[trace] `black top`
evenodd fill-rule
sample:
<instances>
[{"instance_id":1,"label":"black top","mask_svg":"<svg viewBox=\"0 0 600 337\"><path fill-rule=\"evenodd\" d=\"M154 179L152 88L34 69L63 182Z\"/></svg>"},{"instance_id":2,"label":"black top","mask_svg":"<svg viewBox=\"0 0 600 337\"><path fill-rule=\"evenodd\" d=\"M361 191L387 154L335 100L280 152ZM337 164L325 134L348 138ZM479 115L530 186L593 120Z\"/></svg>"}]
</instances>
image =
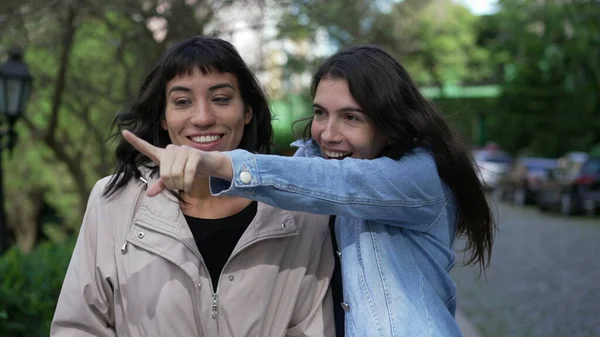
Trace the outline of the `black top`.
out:
<instances>
[{"instance_id":1,"label":"black top","mask_svg":"<svg viewBox=\"0 0 600 337\"><path fill-rule=\"evenodd\" d=\"M343 300L343 290L341 268L341 263L335 230L335 222L336 216L332 214L329 219L329 226L334 254L335 265L333 274L331 280L332 295L334 304L334 318L336 333L336 337L345 337L345 312L342 306Z\"/></svg>"},{"instance_id":2,"label":"black top","mask_svg":"<svg viewBox=\"0 0 600 337\"><path fill-rule=\"evenodd\" d=\"M192 217L186 215L185 217L195 240L197 246L211 277L213 286L216 289L220 275L225 264L229 258L242 235L256 215L257 209L257 203L253 202L238 213L231 216L219 219L204 219Z\"/></svg>"}]
</instances>

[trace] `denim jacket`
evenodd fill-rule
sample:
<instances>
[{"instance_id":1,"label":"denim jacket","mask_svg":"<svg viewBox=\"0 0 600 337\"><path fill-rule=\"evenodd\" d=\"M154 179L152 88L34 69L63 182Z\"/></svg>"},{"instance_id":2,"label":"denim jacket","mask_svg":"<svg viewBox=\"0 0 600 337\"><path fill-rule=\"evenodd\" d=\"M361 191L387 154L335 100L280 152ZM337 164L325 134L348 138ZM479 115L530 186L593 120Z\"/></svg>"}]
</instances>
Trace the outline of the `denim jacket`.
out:
<instances>
[{"instance_id":1,"label":"denim jacket","mask_svg":"<svg viewBox=\"0 0 600 337\"><path fill-rule=\"evenodd\" d=\"M453 337L462 335L454 318L456 307L456 286L449 274L455 260L453 245L455 236L457 211L455 201L449 189L440 178L431 152L424 148L419 148L397 160L384 157L371 160L348 158L341 160L329 160L322 158L318 145L312 141L293 143L300 147L294 157L258 155L242 150L225 152L231 158L234 172L232 182L211 177L211 190L213 194L242 196L284 209L336 215L335 227L341 254L346 336L417 337Z\"/></svg>"}]
</instances>

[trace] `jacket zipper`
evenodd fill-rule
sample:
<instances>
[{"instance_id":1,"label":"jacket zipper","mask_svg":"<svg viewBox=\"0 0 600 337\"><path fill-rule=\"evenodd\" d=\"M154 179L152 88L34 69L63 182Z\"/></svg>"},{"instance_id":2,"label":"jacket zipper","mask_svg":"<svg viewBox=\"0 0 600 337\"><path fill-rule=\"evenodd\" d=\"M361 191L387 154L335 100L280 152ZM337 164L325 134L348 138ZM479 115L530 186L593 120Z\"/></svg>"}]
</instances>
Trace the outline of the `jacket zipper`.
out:
<instances>
[{"instance_id":1,"label":"jacket zipper","mask_svg":"<svg viewBox=\"0 0 600 337\"><path fill-rule=\"evenodd\" d=\"M212 296L212 318L215 319L218 317L218 296L217 292L214 292Z\"/></svg>"},{"instance_id":2,"label":"jacket zipper","mask_svg":"<svg viewBox=\"0 0 600 337\"><path fill-rule=\"evenodd\" d=\"M250 241L240 247L231 254L224 266L219 276L216 291L211 281L210 274L202 257L200 255L200 259L203 267L208 278L212 296L211 317L216 320L218 317L218 297L219 289L221 282L221 278L225 269L232 258L249 246L254 244L265 240L272 239L280 238L290 236L291 235L288 233L285 234L267 236ZM160 233L175 239L179 239L178 237L166 232L158 231ZM123 253L127 252L126 251L126 246L121 248ZM156 231L153 225L149 227ZM147 227L143 224L142 226Z\"/></svg>"},{"instance_id":3,"label":"jacket zipper","mask_svg":"<svg viewBox=\"0 0 600 337\"><path fill-rule=\"evenodd\" d=\"M202 256L200 259L202 266L204 269L204 271L208 277L211 294L212 303L211 308L211 317L216 320L218 317L218 296L219 286L221 282L220 280L222 275L222 271L220 275L219 274L218 283L216 289L212 283L212 278L211 280L210 274L206 265L204 261Z\"/></svg>"},{"instance_id":4,"label":"jacket zipper","mask_svg":"<svg viewBox=\"0 0 600 337\"><path fill-rule=\"evenodd\" d=\"M217 285L217 292L213 292L212 293L213 289L212 281L209 276L209 283L211 288L212 296L212 319L216 319L218 315L217 307L218 301L218 294L217 296L218 289ZM148 182L145 177L141 176L139 179L145 186L140 192L137 199L139 200L139 198L144 191L147 190ZM121 247L121 251L124 255L127 251L127 247L128 241L126 240L124 245ZM159 231L162 234L178 240L180 238L169 233ZM201 261L206 271L208 271L201 255L199 255ZM149 226L154 230L157 230L153 226ZM182 242L186 247L190 248L189 246ZM136 204L136 212L138 206ZM198 326L202 326L199 323ZM217 332L218 330L218 324L217 326ZM221 276L220 274L219 280Z\"/></svg>"},{"instance_id":5,"label":"jacket zipper","mask_svg":"<svg viewBox=\"0 0 600 337\"><path fill-rule=\"evenodd\" d=\"M215 291L213 291L214 287L207 268L202 258L202 263L204 267L205 271L209 277L209 282L211 287L212 295L212 301L211 316L214 320L218 318L218 297L219 289L221 282L221 278L225 269L232 258L240 252L246 248L251 245L265 240L286 237L290 234L285 234L281 235L268 236L256 239L247 243L242 246L237 250L232 253L226 262L219 276L218 281L217 287Z\"/></svg>"},{"instance_id":6,"label":"jacket zipper","mask_svg":"<svg viewBox=\"0 0 600 337\"><path fill-rule=\"evenodd\" d=\"M248 242L232 253L226 262L219 276L216 290L213 290L214 286L210 277L210 274L201 255L200 259L208 277L212 295L211 317L216 320L218 317L218 297L219 287L221 283L221 279L223 272L230 261L233 257L246 248L251 245L265 240L272 239L280 238L290 236L290 232L285 234L267 236L253 240ZM175 239L179 239L178 237L171 234L160 231L163 235L169 236ZM125 246L120 249L125 253L126 246ZM147 185L147 181L144 179L140 179L144 183ZM217 332L218 330L218 324L217 326Z\"/></svg>"},{"instance_id":7,"label":"jacket zipper","mask_svg":"<svg viewBox=\"0 0 600 337\"><path fill-rule=\"evenodd\" d=\"M211 279L210 274L207 268L202 256L200 254L199 257L200 261L205 272L208 277L212 297L211 316L213 319L217 319L218 315L218 293L220 281L222 275L222 271L219 278L216 290L215 289ZM152 225L146 225L143 220L137 221L144 227L149 227L153 230L177 240L180 238L170 233L158 230ZM125 246L121 248L123 254L126 250ZM246 247L248 245L245 245L238 250L238 251ZM224 269L227 264L228 260L223 268ZM181 242L186 246L186 243ZM256 242L255 240L250 243ZM230 260L233 255L230 256ZM125 248L125 250L122 249Z\"/></svg>"}]
</instances>

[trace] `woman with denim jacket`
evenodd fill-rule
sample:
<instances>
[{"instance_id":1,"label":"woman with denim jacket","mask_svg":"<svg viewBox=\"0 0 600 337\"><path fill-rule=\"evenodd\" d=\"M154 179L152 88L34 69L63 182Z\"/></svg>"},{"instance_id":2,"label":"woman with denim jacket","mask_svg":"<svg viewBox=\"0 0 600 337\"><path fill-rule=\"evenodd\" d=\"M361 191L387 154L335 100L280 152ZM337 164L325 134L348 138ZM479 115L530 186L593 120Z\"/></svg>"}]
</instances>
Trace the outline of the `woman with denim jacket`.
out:
<instances>
[{"instance_id":1,"label":"woman with denim jacket","mask_svg":"<svg viewBox=\"0 0 600 337\"><path fill-rule=\"evenodd\" d=\"M453 337L462 335L454 318L457 298L456 286L449 274L455 263L454 244L457 237L464 237L470 257L468 263L479 263L482 270L489 263L495 227L490 208L477 176L469 150L441 113L424 98L404 68L380 47L368 45L346 49L330 57L314 75L312 86L314 114L307 128L311 138L294 143L300 147L294 157L253 154L247 151L209 152L188 151L182 148L158 149L125 134L132 144L161 162L161 179L147 191L152 195L165 188L188 189L197 177L211 176L211 192L215 195L243 196L285 209L335 215L335 230L341 253L346 336ZM185 161L185 165L174 168L172 158Z\"/></svg>"}]
</instances>

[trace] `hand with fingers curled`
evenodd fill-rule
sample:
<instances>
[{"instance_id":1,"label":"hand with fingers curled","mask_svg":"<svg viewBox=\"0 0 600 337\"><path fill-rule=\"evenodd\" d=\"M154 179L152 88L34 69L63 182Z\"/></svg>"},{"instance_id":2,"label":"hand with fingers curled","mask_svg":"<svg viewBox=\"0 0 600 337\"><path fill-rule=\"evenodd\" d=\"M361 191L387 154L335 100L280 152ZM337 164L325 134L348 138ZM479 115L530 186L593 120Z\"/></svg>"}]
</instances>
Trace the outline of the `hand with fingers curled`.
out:
<instances>
[{"instance_id":1,"label":"hand with fingers curled","mask_svg":"<svg viewBox=\"0 0 600 337\"><path fill-rule=\"evenodd\" d=\"M190 192L192 189L195 181L199 179L205 179L212 176L228 180L231 180L233 174L231 162L228 156L218 151L203 151L187 146L182 146L170 144L165 148L157 147L138 137L129 131L123 130L122 135L126 141L143 154L149 158L160 167L160 178L152 185L147 189L147 195L151 197L156 196L166 189L177 191Z\"/></svg>"}]
</instances>

